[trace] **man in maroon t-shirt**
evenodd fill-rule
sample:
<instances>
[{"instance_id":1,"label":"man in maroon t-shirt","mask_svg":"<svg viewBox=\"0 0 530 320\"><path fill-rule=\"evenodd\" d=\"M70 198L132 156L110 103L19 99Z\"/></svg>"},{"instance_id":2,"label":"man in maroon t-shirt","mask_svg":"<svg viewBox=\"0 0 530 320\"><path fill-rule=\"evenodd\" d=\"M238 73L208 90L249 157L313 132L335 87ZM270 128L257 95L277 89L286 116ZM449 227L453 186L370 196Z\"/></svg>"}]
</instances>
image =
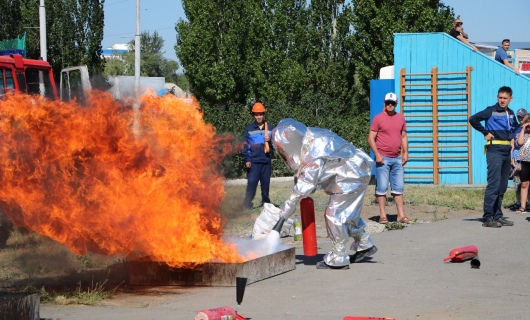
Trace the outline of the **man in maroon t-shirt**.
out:
<instances>
[{"instance_id":1,"label":"man in maroon t-shirt","mask_svg":"<svg viewBox=\"0 0 530 320\"><path fill-rule=\"evenodd\" d=\"M408 160L408 141L406 133L406 123L403 115L395 111L398 101L397 97L395 93L390 92L385 95L383 112L375 116L370 127L368 142L375 156L376 168L376 183L375 196L379 206L380 212L380 217L379 222L384 225L388 220L385 210L386 202L386 198L389 182L391 187L391 192L397 207L397 222L410 224L412 222L404 213L403 199L404 183L404 172L403 167Z\"/></svg>"}]
</instances>

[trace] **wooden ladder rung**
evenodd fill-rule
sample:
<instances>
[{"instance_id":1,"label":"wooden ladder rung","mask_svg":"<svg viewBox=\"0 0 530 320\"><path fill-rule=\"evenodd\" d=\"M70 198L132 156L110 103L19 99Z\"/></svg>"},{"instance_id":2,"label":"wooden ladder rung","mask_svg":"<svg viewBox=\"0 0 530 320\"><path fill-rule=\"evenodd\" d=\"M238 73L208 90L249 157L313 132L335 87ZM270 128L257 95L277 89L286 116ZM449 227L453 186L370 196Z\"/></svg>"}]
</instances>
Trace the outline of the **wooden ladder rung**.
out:
<instances>
[{"instance_id":1,"label":"wooden ladder rung","mask_svg":"<svg viewBox=\"0 0 530 320\"><path fill-rule=\"evenodd\" d=\"M454 93L439 93L435 96L445 96L462 95L467 95L470 93L466 92L458 92Z\"/></svg>"},{"instance_id":2,"label":"wooden ladder rung","mask_svg":"<svg viewBox=\"0 0 530 320\"><path fill-rule=\"evenodd\" d=\"M438 86L443 85L451 85L460 84L458 85L463 84L467 84L467 82L438 82L438 84L437 82Z\"/></svg>"},{"instance_id":3,"label":"wooden ladder rung","mask_svg":"<svg viewBox=\"0 0 530 320\"><path fill-rule=\"evenodd\" d=\"M402 94L402 96L432 96L433 94L431 93L429 94Z\"/></svg>"},{"instance_id":4,"label":"wooden ladder rung","mask_svg":"<svg viewBox=\"0 0 530 320\"><path fill-rule=\"evenodd\" d=\"M469 166L438 166L439 171L441 169L461 168L469 168Z\"/></svg>"},{"instance_id":5,"label":"wooden ladder rung","mask_svg":"<svg viewBox=\"0 0 530 320\"><path fill-rule=\"evenodd\" d=\"M413 84L404 84L404 86L432 86L432 83L415 83Z\"/></svg>"},{"instance_id":6,"label":"wooden ladder rung","mask_svg":"<svg viewBox=\"0 0 530 320\"><path fill-rule=\"evenodd\" d=\"M404 179L427 179L432 180L435 178L431 175L432 176L410 176L404 175Z\"/></svg>"}]
</instances>

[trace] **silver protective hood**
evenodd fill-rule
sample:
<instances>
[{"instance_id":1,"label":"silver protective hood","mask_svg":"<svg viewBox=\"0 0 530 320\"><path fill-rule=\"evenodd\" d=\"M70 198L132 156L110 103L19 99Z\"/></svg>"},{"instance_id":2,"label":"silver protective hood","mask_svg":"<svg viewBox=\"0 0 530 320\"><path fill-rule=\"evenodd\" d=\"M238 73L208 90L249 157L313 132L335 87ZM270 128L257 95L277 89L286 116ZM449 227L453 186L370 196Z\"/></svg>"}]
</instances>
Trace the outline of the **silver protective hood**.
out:
<instances>
[{"instance_id":1,"label":"silver protective hood","mask_svg":"<svg viewBox=\"0 0 530 320\"><path fill-rule=\"evenodd\" d=\"M287 164L294 172L298 171L301 162L300 158L303 141L307 131L307 127L305 125L290 118L281 120L277 126L272 130L272 141L276 151L277 151Z\"/></svg>"}]
</instances>

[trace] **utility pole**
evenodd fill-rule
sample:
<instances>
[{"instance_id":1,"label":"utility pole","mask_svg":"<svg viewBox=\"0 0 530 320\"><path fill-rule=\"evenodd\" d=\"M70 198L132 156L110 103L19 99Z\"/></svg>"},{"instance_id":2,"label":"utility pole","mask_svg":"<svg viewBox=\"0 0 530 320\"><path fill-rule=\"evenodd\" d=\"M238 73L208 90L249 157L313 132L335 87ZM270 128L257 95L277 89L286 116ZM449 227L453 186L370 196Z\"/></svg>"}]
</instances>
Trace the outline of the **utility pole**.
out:
<instances>
[{"instance_id":1,"label":"utility pole","mask_svg":"<svg viewBox=\"0 0 530 320\"><path fill-rule=\"evenodd\" d=\"M44 0L40 0L39 12L40 34L40 52L41 58L45 61L47 61L47 52L46 25L46 18Z\"/></svg>"},{"instance_id":2,"label":"utility pole","mask_svg":"<svg viewBox=\"0 0 530 320\"><path fill-rule=\"evenodd\" d=\"M39 13L39 20L40 42L40 55L42 60L47 61L47 48L46 25L46 20L45 7L44 0L40 0ZM45 96L46 90L44 83L44 77L42 71L39 74L39 89L41 96Z\"/></svg>"},{"instance_id":3,"label":"utility pole","mask_svg":"<svg viewBox=\"0 0 530 320\"><path fill-rule=\"evenodd\" d=\"M135 92L137 99L138 97L139 92L140 72L140 0L136 0L136 24L135 47Z\"/></svg>"},{"instance_id":4,"label":"utility pole","mask_svg":"<svg viewBox=\"0 0 530 320\"><path fill-rule=\"evenodd\" d=\"M139 134L139 97L140 75L140 0L136 0L136 24L135 47L135 81L134 85L135 95L135 101L133 107L134 115L133 130L135 135L138 136Z\"/></svg>"}]
</instances>

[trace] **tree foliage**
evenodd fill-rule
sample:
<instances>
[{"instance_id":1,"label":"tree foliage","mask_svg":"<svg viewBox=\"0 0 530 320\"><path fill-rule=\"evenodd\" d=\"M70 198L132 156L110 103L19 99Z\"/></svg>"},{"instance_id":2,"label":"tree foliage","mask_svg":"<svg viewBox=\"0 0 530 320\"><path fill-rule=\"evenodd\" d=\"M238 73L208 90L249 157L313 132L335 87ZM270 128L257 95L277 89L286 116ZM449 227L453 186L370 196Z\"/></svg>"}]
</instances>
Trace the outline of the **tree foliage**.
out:
<instances>
[{"instance_id":1,"label":"tree foliage","mask_svg":"<svg viewBox=\"0 0 530 320\"><path fill-rule=\"evenodd\" d=\"M24 0L5 0L0 2L0 40L6 40L18 38L26 34L26 51L27 57L36 58L40 57L39 26L39 20L38 16L39 8L39 4L34 1Z\"/></svg>"},{"instance_id":2,"label":"tree foliage","mask_svg":"<svg viewBox=\"0 0 530 320\"><path fill-rule=\"evenodd\" d=\"M57 74L65 67L83 64L88 65L90 74L100 74L103 70L104 62L101 58L104 21L104 15L103 6L105 0L62 0L58 1L46 1L46 20L48 31L48 58Z\"/></svg>"},{"instance_id":3,"label":"tree foliage","mask_svg":"<svg viewBox=\"0 0 530 320\"><path fill-rule=\"evenodd\" d=\"M22 17L21 6L21 0L2 0L0 3L0 41L15 38L21 36L20 32L19 23Z\"/></svg>"},{"instance_id":4,"label":"tree foliage","mask_svg":"<svg viewBox=\"0 0 530 320\"><path fill-rule=\"evenodd\" d=\"M245 126L253 120L248 111L252 98L262 100L267 108L267 119L275 124L284 117L292 117L307 125L328 128L360 147L368 148L366 140L369 124L369 80L377 78L380 67L393 64L393 32L427 32L448 30L453 19L453 10L437 0L356 0L352 1L252 0L232 1L224 0L182 0L187 21L181 20L176 24L177 42L175 48L189 82L191 92L199 99L205 110L206 120L215 125L220 132L232 132L239 137ZM236 166L242 164L237 155L234 160Z\"/></svg>"},{"instance_id":5,"label":"tree foliage","mask_svg":"<svg viewBox=\"0 0 530 320\"><path fill-rule=\"evenodd\" d=\"M104 62L101 58L101 42L103 38L104 15L103 8L105 0L55 0L45 2L47 41L47 59L53 67L54 74L58 75L61 69L70 66L85 64L89 67L89 73L98 73L102 72ZM39 1L31 0L5 0L0 3L0 31L3 39L16 38L26 33L27 58L37 59L41 56L40 49L39 12Z\"/></svg>"},{"instance_id":6,"label":"tree foliage","mask_svg":"<svg viewBox=\"0 0 530 320\"><path fill-rule=\"evenodd\" d=\"M356 65L360 84L365 96L369 91L369 80L376 79L380 68L393 64L393 33L430 32L441 32L448 31L454 19L454 14L452 8L445 5L440 0L355 0L351 24L355 32L354 50L358 57Z\"/></svg>"}]
</instances>

